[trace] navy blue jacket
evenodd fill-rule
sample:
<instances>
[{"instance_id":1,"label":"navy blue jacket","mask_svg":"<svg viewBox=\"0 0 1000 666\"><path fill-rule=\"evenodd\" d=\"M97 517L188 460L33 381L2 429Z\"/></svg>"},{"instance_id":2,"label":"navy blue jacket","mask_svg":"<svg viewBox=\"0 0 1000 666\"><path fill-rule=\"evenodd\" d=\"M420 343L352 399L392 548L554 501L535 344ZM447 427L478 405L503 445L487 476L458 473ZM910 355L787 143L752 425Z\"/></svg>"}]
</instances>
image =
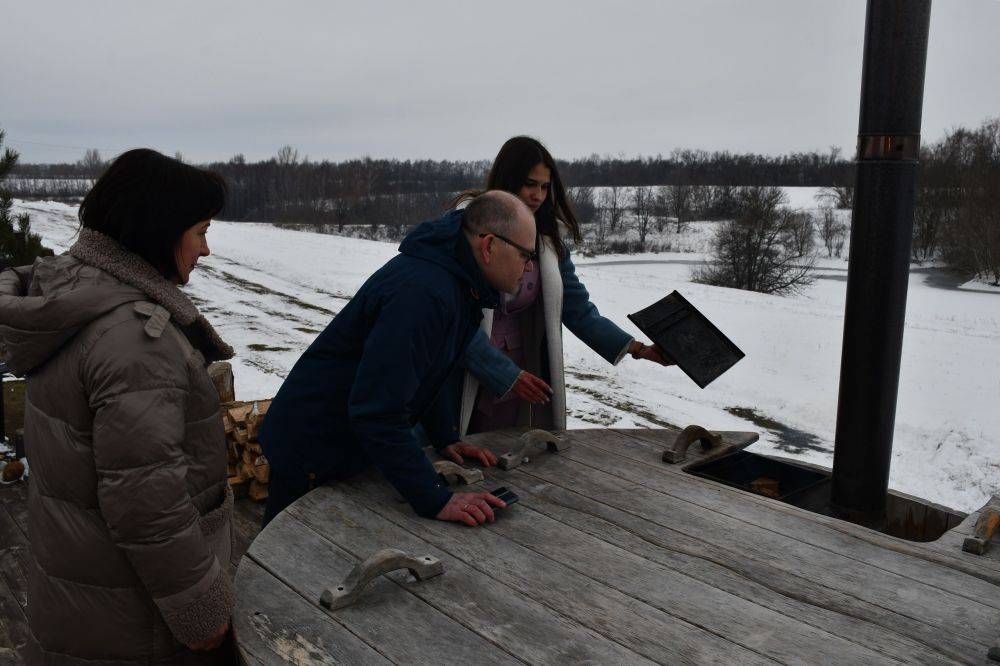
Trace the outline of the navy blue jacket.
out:
<instances>
[{"instance_id":1,"label":"navy blue jacket","mask_svg":"<svg viewBox=\"0 0 1000 666\"><path fill-rule=\"evenodd\" d=\"M413 432L418 423L438 447L460 440L452 414L455 396L441 393L448 382L481 320L483 307L496 307L498 294L485 280L460 229L464 211L453 211L439 219L421 224L401 243L400 254L374 273L296 363L268 410L260 438L274 475L314 473L317 480L343 479L373 463L421 517L434 517L450 498Z\"/></svg>"}]
</instances>

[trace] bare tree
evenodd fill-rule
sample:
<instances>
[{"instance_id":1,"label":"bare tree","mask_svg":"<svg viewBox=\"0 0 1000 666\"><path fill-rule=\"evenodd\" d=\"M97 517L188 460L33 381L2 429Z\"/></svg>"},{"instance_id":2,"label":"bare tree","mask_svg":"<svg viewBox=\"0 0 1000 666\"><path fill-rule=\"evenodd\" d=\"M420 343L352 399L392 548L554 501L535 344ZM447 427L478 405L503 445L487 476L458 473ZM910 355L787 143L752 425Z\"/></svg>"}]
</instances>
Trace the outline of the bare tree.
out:
<instances>
[{"instance_id":1,"label":"bare tree","mask_svg":"<svg viewBox=\"0 0 1000 666\"><path fill-rule=\"evenodd\" d=\"M613 232L619 229L622 225L625 212L625 197L621 187L616 186L612 186L604 189L601 194L600 199L600 205L602 214L608 231Z\"/></svg>"},{"instance_id":2,"label":"bare tree","mask_svg":"<svg viewBox=\"0 0 1000 666\"><path fill-rule=\"evenodd\" d=\"M821 188L816 197L820 201L833 206L838 209L852 209L854 201L854 185L834 185Z\"/></svg>"},{"instance_id":3,"label":"bare tree","mask_svg":"<svg viewBox=\"0 0 1000 666\"><path fill-rule=\"evenodd\" d=\"M953 224L957 207L953 191L945 187L920 186L917 190L911 249L912 260L921 262L933 259L938 252L942 235L949 224Z\"/></svg>"},{"instance_id":4,"label":"bare tree","mask_svg":"<svg viewBox=\"0 0 1000 666\"><path fill-rule=\"evenodd\" d=\"M94 181L99 177L106 167L107 163L102 157L99 150L95 148L91 148L86 151L83 157L79 160L78 164L82 169L88 178Z\"/></svg>"},{"instance_id":5,"label":"bare tree","mask_svg":"<svg viewBox=\"0 0 1000 666\"><path fill-rule=\"evenodd\" d=\"M655 205L654 196L650 187L646 186L638 186L634 189L632 200L635 217L636 228L638 232L640 249L644 249L647 235L650 229L650 225L654 217L654 209Z\"/></svg>"},{"instance_id":6,"label":"bare tree","mask_svg":"<svg viewBox=\"0 0 1000 666\"><path fill-rule=\"evenodd\" d=\"M1000 118L985 121L977 130L958 129L943 140L938 151L939 158L945 163L948 175L942 184L942 190L953 203L940 238L941 256L954 269L1000 285Z\"/></svg>"},{"instance_id":7,"label":"bare tree","mask_svg":"<svg viewBox=\"0 0 1000 666\"><path fill-rule=\"evenodd\" d=\"M788 213L788 227L789 237L794 253L803 257L815 255L815 227L812 217L809 213L800 211L793 211Z\"/></svg>"},{"instance_id":8,"label":"bare tree","mask_svg":"<svg viewBox=\"0 0 1000 666\"><path fill-rule=\"evenodd\" d=\"M686 184L675 184L667 187L667 200L669 214L676 218L675 227L675 232L679 234L685 229L691 217L694 193L691 186Z\"/></svg>"},{"instance_id":9,"label":"bare tree","mask_svg":"<svg viewBox=\"0 0 1000 666\"><path fill-rule=\"evenodd\" d=\"M597 222L598 212L593 187L586 186L574 188L568 192L571 206L579 224L583 227Z\"/></svg>"},{"instance_id":10,"label":"bare tree","mask_svg":"<svg viewBox=\"0 0 1000 666\"><path fill-rule=\"evenodd\" d=\"M713 242L711 258L693 274L695 281L707 284L777 294L792 292L811 283L809 275L816 257L808 251L808 243L804 241L803 216L785 208L787 197L779 187L752 186L740 189L736 196L739 206L737 218L721 223Z\"/></svg>"},{"instance_id":11,"label":"bare tree","mask_svg":"<svg viewBox=\"0 0 1000 666\"><path fill-rule=\"evenodd\" d=\"M278 152L276 158L277 163L282 166L293 166L297 164L299 160L298 151L290 145L284 145Z\"/></svg>"},{"instance_id":12,"label":"bare tree","mask_svg":"<svg viewBox=\"0 0 1000 666\"><path fill-rule=\"evenodd\" d=\"M819 226L820 236L828 253L828 257L836 256L840 258L847 232L847 225L839 220L835 210L830 207L822 207L820 214L820 221Z\"/></svg>"}]
</instances>

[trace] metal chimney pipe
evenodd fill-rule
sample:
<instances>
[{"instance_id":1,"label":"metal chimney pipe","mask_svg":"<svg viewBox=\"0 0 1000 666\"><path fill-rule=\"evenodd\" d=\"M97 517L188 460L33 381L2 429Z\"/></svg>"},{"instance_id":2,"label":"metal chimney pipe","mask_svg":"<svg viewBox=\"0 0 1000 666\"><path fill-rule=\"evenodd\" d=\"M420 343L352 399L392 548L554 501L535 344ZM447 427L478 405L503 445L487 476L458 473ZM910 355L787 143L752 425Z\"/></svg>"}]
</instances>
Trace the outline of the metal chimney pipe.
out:
<instances>
[{"instance_id":1,"label":"metal chimney pipe","mask_svg":"<svg viewBox=\"0 0 1000 666\"><path fill-rule=\"evenodd\" d=\"M919 149L924 79L931 0L869 0L867 6L855 194L853 211L831 501L834 513L854 522L877 527L884 525L893 435L908 280Z\"/></svg>"}]
</instances>

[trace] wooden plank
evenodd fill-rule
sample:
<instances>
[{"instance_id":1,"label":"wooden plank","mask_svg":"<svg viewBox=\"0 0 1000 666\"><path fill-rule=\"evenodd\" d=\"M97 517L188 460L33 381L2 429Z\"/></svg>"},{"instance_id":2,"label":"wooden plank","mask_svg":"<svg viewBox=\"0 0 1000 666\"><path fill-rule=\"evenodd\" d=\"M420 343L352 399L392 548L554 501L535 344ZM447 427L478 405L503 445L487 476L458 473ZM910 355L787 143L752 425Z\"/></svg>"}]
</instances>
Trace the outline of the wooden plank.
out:
<instances>
[{"instance_id":1,"label":"wooden plank","mask_svg":"<svg viewBox=\"0 0 1000 666\"><path fill-rule=\"evenodd\" d=\"M665 476L661 471L591 447L578 438L573 447L560 454L539 456L519 469L549 483L554 483L570 490L586 487L587 496L627 512L632 512L660 525L671 528L704 542L713 549L725 549L739 543L742 557L771 562L776 567L883 608L889 612L925 623L931 632L945 630L950 640L959 635L976 645L995 630L996 613L985 604L868 565L864 563L729 516L698 504L678 499L662 489L677 481L677 476ZM687 484L704 483L703 493L717 493L715 504L737 501L750 496L691 476ZM969 579L988 588L990 595L996 596L997 589L982 581ZM757 505L758 514L767 510ZM614 470L614 476L600 469ZM933 565L920 561L928 569Z\"/></svg>"},{"instance_id":2,"label":"wooden plank","mask_svg":"<svg viewBox=\"0 0 1000 666\"><path fill-rule=\"evenodd\" d=\"M675 614L651 605L613 588L597 579L606 572L594 572L594 577L583 575L562 563L540 554L488 529L472 529L456 524L418 518L408 506L395 500L395 493L387 483L379 481L372 474L326 489L335 495L334 503L357 500L392 522L430 542L440 549L524 595L532 597L555 611L654 661L666 663L768 663L773 661L770 657L735 643L736 638L724 637L696 625ZM524 513L511 513L511 519L516 520Z\"/></svg>"},{"instance_id":3,"label":"wooden plank","mask_svg":"<svg viewBox=\"0 0 1000 666\"><path fill-rule=\"evenodd\" d=\"M445 573L439 584L400 583L419 598L505 650L530 663L644 664L649 662L634 652L566 618L535 600L499 583L490 575L480 572L352 500L322 489L308 495L287 510L324 537L351 549L358 558L385 547L396 547L408 552L433 555L445 562Z\"/></svg>"},{"instance_id":4,"label":"wooden plank","mask_svg":"<svg viewBox=\"0 0 1000 666\"><path fill-rule=\"evenodd\" d=\"M858 526L702 479L686 473L666 470L658 463L642 463L625 456L627 452L635 453L631 437L617 438L611 433L600 437L586 431L577 431L574 441L582 445L567 450L566 457L591 467L608 471L622 478L642 484L683 502L734 518L741 524L755 526L855 561L865 568L876 568L886 573L907 578L922 586L929 586L1000 610L1000 597L997 593L997 583L991 581L988 575L976 576L974 571L959 570L920 556L925 550L909 552L889 548L857 535L866 533L888 543L901 543L908 547L921 546L882 535ZM839 529L833 529L829 523L842 523Z\"/></svg>"},{"instance_id":5,"label":"wooden plank","mask_svg":"<svg viewBox=\"0 0 1000 666\"><path fill-rule=\"evenodd\" d=\"M0 663L7 658L15 659L12 663L19 663L13 651L27 640L28 632L25 610L27 606L27 572L28 542L26 534L12 516L11 508L18 507L24 508L23 489L15 490L13 485L3 488L3 503L0 503L0 648L11 651L0 657Z\"/></svg>"},{"instance_id":6,"label":"wooden plank","mask_svg":"<svg viewBox=\"0 0 1000 666\"><path fill-rule=\"evenodd\" d=\"M231 564L234 571L251 543L256 537L260 531L265 505L242 498L234 501L233 522L233 543Z\"/></svg>"},{"instance_id":7,"label":"wooden plank","mask_svg":"<svg viewBox=\"0 0 1000 666\"><path fill-rule=\"evenodd\" d=\"M889 570L921 580L926 571L905 572L892 569L891 562L912 564L915 557L982 579L993 585L1000 585L1000 565L992 562L970 565L967 559L933 547L933 545L902 540L834 518L814 513L780 502L776 503L767 499L720 485L731 498L734 493L745 497L743 502L726 502L736 510L740 507L767 506L771 516L781 514L788 517L779 519L780 527L792 526L806 538L811 534L825 534L828 538L832 533L839 532L856 540L865 541L875 547L864 552L860 559L867 562L874 556L879 564ZM659 469L664 469L678 479L677 483L690 485L693 476L672 466L661 465L657 456L658 445L653 438L658 431L632 429L627 430L605 431L626 435L631 441L615 439L610 435L597 437L594 430L571 431L577 436L595 447ZM602 439L613 438L615 444L609 447ZM803 527L802 519L815 527ZM909 557L893 558L895 552ZM940 574L947 574L945 570L938 568ZM736 517L747 518L745 512ZM852 550L858 546L852 541ZM1000 599L996 605L1000 609ZM946 588L951 584L943 583ZM827 528L822 530L814 526Z\"/></svg>"},{"instance_id":8,"label":"wooden plank","mask_svg":"<svg viewBox=\"0 0 1000 666\"><path fill-rule=\"evenodd\" d=\"M27 608L28 598L27 572L29 552L27 548L19 547L5 547L0 550L0 581L6 584L12 596L22 610Z\"/></svg>"},{"instance_id":9,"label":"wooden plank","mask_svg":"<svg viewBox=\"0 0 1000 666\"><path fill-rule=\"evenodd\" d=\"M501 482L518 494L532 509L594 536L730 593L880 653L914 663L952 663L952 659L975 659L982 646L969 642L961 644L963 649L938 650L938 641L927 625L896 617L877 605L866 603L801 577L791 575L764 562L741 556L739 552L723 551L701 541L552 484L541 484L529 473L518 471ZM908 623L910 638L894 631L900 622ZM488 472L490 483L501 483Z\"/></svg>"},{"instance_id":10,"label":"wooden plank","mask_svg":"<svg viewBox=\"0 0 1000 666\"><path fill-rule=\"evenodd\" d=\"M454 573L446 562L444 575L421 583L407 584L408 573L401 570L376 579L366 586L356 604L329 612L330 617L395 663L431 663L514 664L522 663L496 644L478 635L415 595L417 590L453 585ZM360 558L341 549L302 522L292 512L281 512L247 551L250 557L314 604L316 613L327 613L318 604L322 590L343 581ZM361 558L374 553L378 549L362 549ZM412 554L420 556L431 553L418 547Z\"/></svg>"},{"instance_id":11,"label":"wooden plank","mask_svg":"<svg viewBox=\"0 0 1000 666\"><path fill-rule=\"evenodd\" d=\"M28 539L25 533L14 519L9 512L6 504L0 504L0 547L7 548L27 548L29 544Z\"/></svg>"},{"instance_id":12,"label":"wooden plank","mask_svg":"<svg viewBox=\"0 0 1000 666\"><path fill-rule=\"evenodd\" d=\"M5 505L10 515L21 531L25 538L28 538L28 511L27 507L28 485L28 480L26 479L18 483L7 485L0 487L0 504Z\"/></svg>"},{"instance_id":13,"label":"wooden plank","mask_svg":"<svg viewBox=\"0 0 1000 666\"><path fill-rule=\"evenodd\" d=\"M308 602L247 557L241 562L236 579L238 594L237 612L234 617L234 630L238 648L243 659L252 664L270 664L279 663L332 665L345 663L358 664L387 665L392 663Z\"/></svg>"},{"instance_id":14,"label":"wooden plank","mask_svg":"<svg viewBox=\"0 0 1000 666\"><path fill-rule=\"evenodd\" d=\"M24 644L28 636L28 627L26 617L23 608L19 603L17 596L8 586L4 579L0 578L0 664L4 663L2 650L6 649L12 651L7 655L13 659L13 650ZM9 663L20 663L15 660Z\"/></svg>"},{"instance_id":15,"label":"wooden plank","mask_svg":"<svg viewBox=\"0 0 1000 666\"><path fill-rule=\"evenodd\" d=\"M0 504L0 584L4 585L6 591L21 609L25 609L27 605L27 561L29 544L26 536L8 512L8 504Z\"/></svg>"},{"instance_id":16,"label":"wooden plank","mask_svg":"<svg viewBox=\"0 0 1000 666\"><path fill-rule=\"evenodd\" d=\"M807 659L820 662L877 663L894 661L867 648L792 617L673 569L669 564L635 553L620 545L576 529L533 509L530 504L519 509L532 509L533 514L522 519L500 520L489 529L546 557L570 567L580 574L594 577L613 588L737 643L784 663L792 663Z\"/></svg>"}]
</instances>

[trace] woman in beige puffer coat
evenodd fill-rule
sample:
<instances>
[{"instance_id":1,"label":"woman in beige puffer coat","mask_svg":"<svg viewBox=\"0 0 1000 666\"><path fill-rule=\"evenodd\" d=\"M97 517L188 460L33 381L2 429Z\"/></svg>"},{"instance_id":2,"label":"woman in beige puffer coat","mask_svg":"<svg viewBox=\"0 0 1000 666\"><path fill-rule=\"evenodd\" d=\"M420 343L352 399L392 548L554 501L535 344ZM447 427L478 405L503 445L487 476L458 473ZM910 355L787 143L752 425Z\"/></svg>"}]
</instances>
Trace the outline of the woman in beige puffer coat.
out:
<instances>
[{"instance_id":1,"label":"woman in beige puffer coat","mask_svg":"<svg viewBox=\"0 0 1000 666\"><path fill-rule=\"evenodd\" d=\"M9 369L27 376L25 439L31 472L28 501L31 549L27 609L30 632L21 654L28 664L216 663L231 660L231 652L218 649L227 633L235 599L230 574L232 496L226 481L226 453L216 391L205 369L206 362L231 357L232 352L176 285L185 283L199 256L209 254L203 231L223 206L225 189L220 177L145 149L127 152L113 163L81 204L81 236L66 254L0 273L0 340Z\"/></svg>"}]
</instances>

